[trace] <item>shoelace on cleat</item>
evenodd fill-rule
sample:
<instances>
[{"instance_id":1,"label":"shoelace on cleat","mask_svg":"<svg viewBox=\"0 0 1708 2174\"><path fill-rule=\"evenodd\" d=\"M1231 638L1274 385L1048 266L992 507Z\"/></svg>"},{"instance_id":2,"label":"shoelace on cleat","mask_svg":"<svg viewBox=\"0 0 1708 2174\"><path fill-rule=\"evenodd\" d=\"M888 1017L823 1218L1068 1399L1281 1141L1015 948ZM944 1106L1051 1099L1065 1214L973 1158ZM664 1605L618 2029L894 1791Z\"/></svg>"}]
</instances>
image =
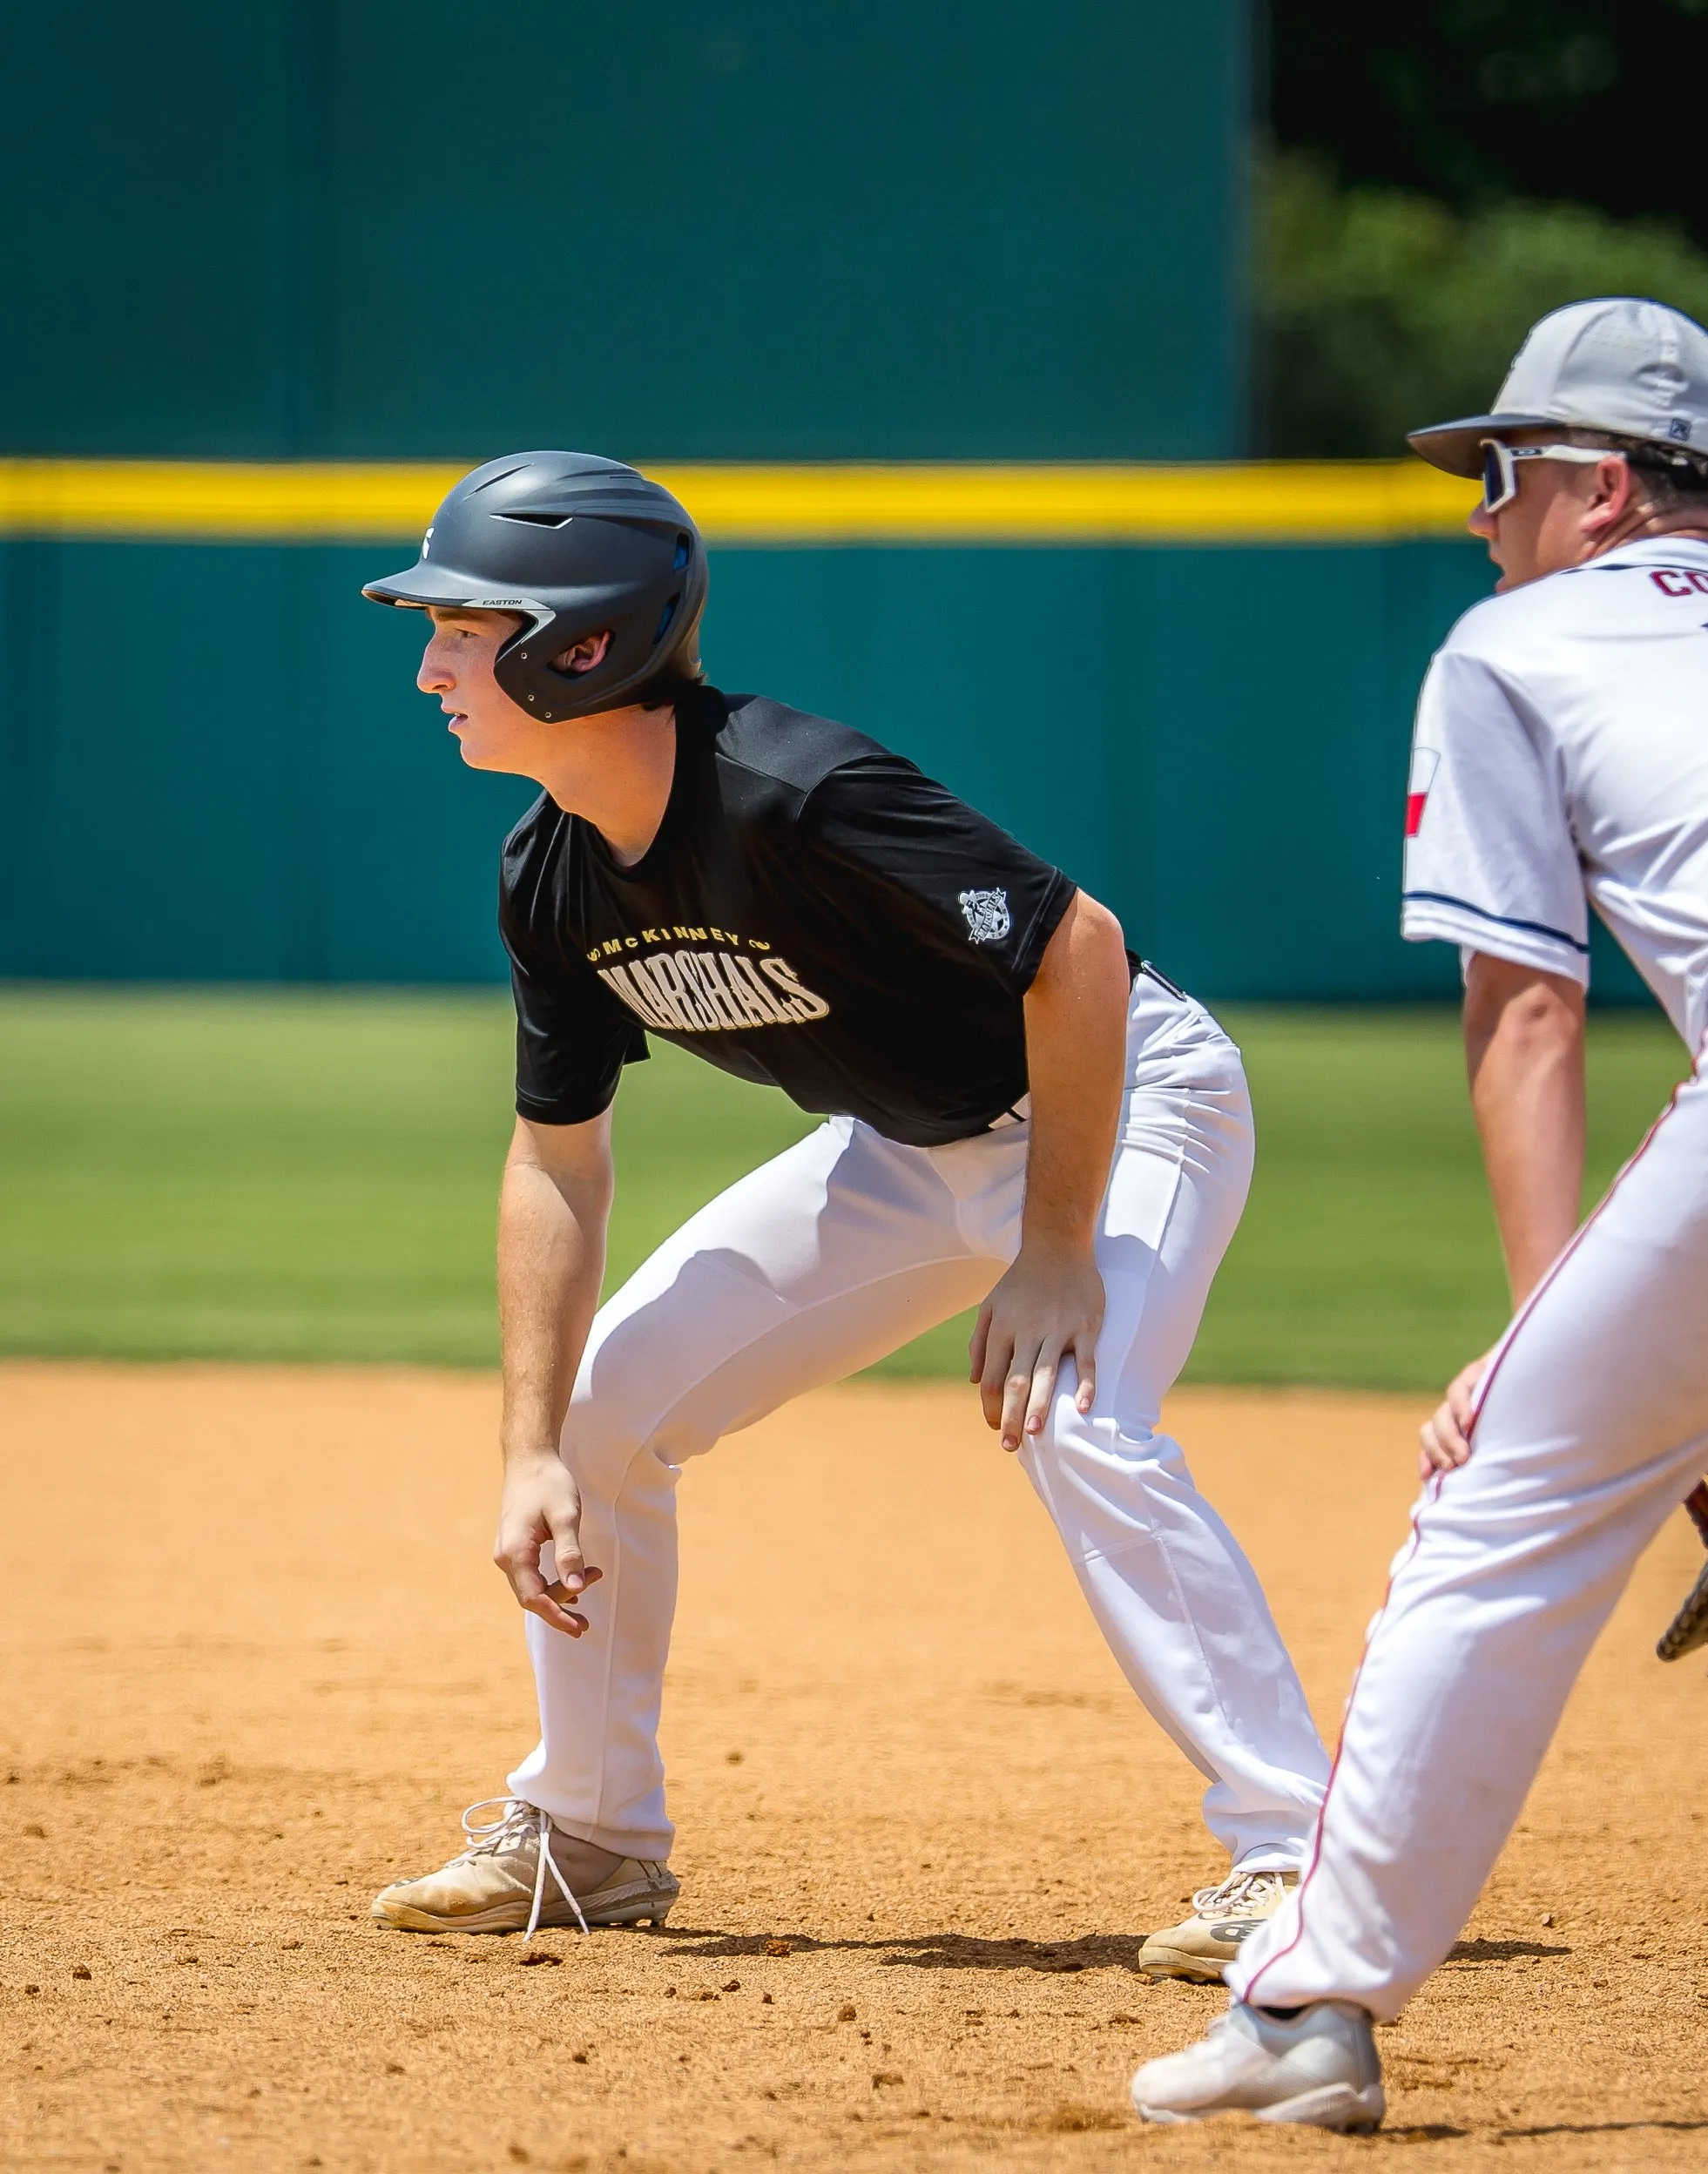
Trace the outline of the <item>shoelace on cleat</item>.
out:
<instances>
[{"instance_id":1,"label":"shoelace on cleat","mask_svg":"<svg viewBox=\"0 0 1708 2174\"><path fill-rule=\"evenodd\" d=\"M1278 1887L1284 1889L1285 1874L1274 1868L1256 1871L1231 1873L1221 1882L1194 1892L1191 1904L1195 1915L1206 1918L1212 1914L1227 1915L1243 1907L1256 1908Z\"/></svg>"},{"instance_id":2,"label":"shoelace on cleat","mask_svg":"<svg viewBox=\"0 0 1708 2174\"><path fill-rule=\"evenodd\" d=\"M524 1843L531 1837L537 1845L537 1868L531 1905L523 1945L530 1945L537 1932L543 1902L545 1874L548 1867L584 1934L590 1930L579 1902L557 1866L550 1847L551 1824L549 1814L538 1807L515 1798L492 1799L473 1804L462 1814L462 1825L469 1845L453 1862L467 1861ZM490 1822L477 1821L474 1815L495 1805L504 1807L499 1817Z\"/></svg>"}]
</instances>

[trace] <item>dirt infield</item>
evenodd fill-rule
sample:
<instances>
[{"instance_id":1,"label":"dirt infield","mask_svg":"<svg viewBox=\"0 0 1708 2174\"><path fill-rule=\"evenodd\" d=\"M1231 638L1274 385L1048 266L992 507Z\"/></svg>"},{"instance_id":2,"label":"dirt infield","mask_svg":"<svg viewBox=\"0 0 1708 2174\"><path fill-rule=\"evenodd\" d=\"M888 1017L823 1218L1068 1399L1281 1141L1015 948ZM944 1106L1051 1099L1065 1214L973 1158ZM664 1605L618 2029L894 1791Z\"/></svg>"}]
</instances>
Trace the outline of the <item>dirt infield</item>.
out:
<instances>
[{"instance_id":1,"label":"dirt infield","mask_svg":"<svg viewBox=\"0 0 1708 2174\"><path fill-rule=\"evenodd\" d=\"M1194 2036L1222 1996L1136 1977L1141 1934L1217 1871L1197 1821L1195 1779L1130 1699L1090 1623L1043 1515L957 1389L854 1388L812 1398L726 1446L684 1482L685 1586L666 1722L685 1894L666 1934L544 1934L530 1965L515 1939L420 1940L372 1927L368 1893L449 1853L462 1805L494 1789L532 1728L514 1610L486 1562L495 1390L487 1379L429 1374L15 1366L0 1369L0 1632L7 1658L0 1810L6 1894L0 1965L5 2165L34 2169L553 2169L597 2174L698 2174L768 2161L822 2170L1306 2165L1698 2167L1708 2162L1703 1805L1708 1804L1708 1689L1695 1662L1664 1670L1649 1650L1700 1551L1681 1516L1651 1551L1578 1692L1543 1781L1462 1948L1384 2042L1393 2095L1389 2130L1368 2143L1252 2129L1144 2131L1123 2110L1134 2061ZM1200 1477L1252 1548L1325 1723L1332 1723L1411 1492L1408 1401L1196 1392L1172 1408Z\"/></svg>"}]
</instances>

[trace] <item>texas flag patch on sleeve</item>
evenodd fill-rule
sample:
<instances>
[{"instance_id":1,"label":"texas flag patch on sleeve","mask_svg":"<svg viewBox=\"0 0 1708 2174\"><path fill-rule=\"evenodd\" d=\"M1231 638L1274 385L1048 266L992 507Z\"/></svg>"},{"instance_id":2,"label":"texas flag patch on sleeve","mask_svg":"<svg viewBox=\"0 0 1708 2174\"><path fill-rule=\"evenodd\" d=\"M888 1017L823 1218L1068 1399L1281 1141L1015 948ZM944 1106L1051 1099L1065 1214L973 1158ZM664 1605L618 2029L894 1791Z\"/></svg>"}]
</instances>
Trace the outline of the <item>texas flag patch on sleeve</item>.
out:
<instances>
[{"instance_id":1,"label":"texas flag patch on sleeve","mask_svg":"<svg viewBox=\"0 0 1708 2174\"><path fill-rule=\"evenodd\" d=\"M1438 751L1418 746L1413 749L1406 807L1405 836L1408 840L1416 837L1421 827L1428 794L1433 786L1441 759Z\"/></svg>"}]
</instances>

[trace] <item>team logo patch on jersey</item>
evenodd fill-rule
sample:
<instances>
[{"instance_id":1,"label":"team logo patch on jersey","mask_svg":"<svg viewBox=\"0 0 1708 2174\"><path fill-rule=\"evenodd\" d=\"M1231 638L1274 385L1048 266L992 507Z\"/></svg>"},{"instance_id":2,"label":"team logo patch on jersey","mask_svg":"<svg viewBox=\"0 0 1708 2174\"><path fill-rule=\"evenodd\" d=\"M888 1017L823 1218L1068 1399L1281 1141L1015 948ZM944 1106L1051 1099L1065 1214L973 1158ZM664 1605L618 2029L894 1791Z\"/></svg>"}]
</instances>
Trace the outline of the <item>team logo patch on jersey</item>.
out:
<instances>
[{"instance_id":1,"label":"team logo patch on jersey","mask_svg":"<svg viewBox=\"0 0 1708 2174\"><path fill-rule=\"evenodd\" d=\"M1405 835L1408 840L1416 837L1421 827L1428 793L1433 786L1441 759L1437 751L1419 746L1413 752L1408 792L1405 829Z\"/></svg>"},{"instance_id":2,"label":"team logo patch on jersey","mask_svg":"<svg viewBox=\"0 0 1708 2174\"><path fill-rule=\"evenodd\" d=\"M1012 926L1006 890L1003 888L966 890L959 893L959 902L969 926L970 942L976 945L999 942L1008 935Z\"/></svg>"}]
</instances>

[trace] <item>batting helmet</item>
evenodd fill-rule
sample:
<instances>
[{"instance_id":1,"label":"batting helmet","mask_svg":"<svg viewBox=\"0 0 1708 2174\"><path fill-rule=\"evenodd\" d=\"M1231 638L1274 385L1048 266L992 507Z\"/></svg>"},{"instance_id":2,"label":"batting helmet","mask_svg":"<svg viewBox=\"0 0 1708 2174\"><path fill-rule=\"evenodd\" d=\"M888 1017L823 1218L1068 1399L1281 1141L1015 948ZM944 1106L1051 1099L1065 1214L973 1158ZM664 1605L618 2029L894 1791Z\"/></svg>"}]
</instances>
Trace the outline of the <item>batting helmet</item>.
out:
<instances>
[{"instance_id":1,"label":"batting helmet","mask_svg":"<svg viewBox=\"0 0 1708 2174\"><path fill-rule=\"evenodd\" d=\"M499 648L493 668L496 683L520 708L550 722L584 716L648 698L668 699L672 687L701 677L697 638L707 582L704 544L689 515L669 492L623 463L572 451L520 453L485 463L462 480L437 510L415 567L364 586L363 596L388 604L423 609L430 605L521 612L529 623ZM552 662L582 639L609 630L611 640L598 665L572 677Z\"/></svg>"}]
</instances>

